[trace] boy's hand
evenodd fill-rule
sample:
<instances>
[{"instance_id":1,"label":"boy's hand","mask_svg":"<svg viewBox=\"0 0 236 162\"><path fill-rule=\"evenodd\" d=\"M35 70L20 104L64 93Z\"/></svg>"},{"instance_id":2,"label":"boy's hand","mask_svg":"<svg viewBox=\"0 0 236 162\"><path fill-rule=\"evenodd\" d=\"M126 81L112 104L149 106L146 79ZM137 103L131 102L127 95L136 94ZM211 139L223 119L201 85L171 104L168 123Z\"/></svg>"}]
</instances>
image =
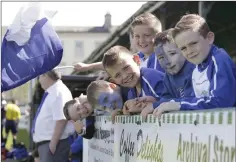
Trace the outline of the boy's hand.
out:
<instances>
[{"instance_id":1,"label":"boy's hand","mask_svg":"<svg viewBox=\"0 0 236 162\"><path fill-rule=\"evenodd\" d=\"M148 114L150 114L154 111L153 104L150 102L146 104L141 113L142 118L145 120L146 120Z\"/></svg>"},{"instance_id":2,"label":"boy's hand","mask_svg":"<svg viewBox=\"0 0 236 162\"><path fill-rule=\"evenodd\" d=\"M129 112L129 108L131 108L134 104L135 106L136 100L135 99L131 99L131 100L126 101L123 106L123 114L125 115L129 115L130 113Z\"/></svg>"},{"instance_id":3,"label":"boy's hand","mask_svg":"<svg viewBox=\"0 0 236 162\"><path fill-rule=\"evenodd\" d=\"M111 113L111 117L113 125L115 121L115 116L119 114L120 114L121 109L120 111L120 109L115 109L117 110L113 110Z\"/></svg>"},{"instance_id":4,"label":"boy's hand","mask_svg":"<svg viewBox=\"0 0 236 162\"><path fill-rule=\"evenodd\" d=\"M90 66L87 64L80 62L77 63L73 65L75 70L78 72L82 72L90 70Z\"/></svg>"},{"instance_id":5,"label":"boy's hand","mask_svg":"<svg viewBox=\"0 0 236 162\"><path fill-rule=\"evenodd\" d=\"M80 134L81 133L84 126L84 124L80 121L75 121L77 122L73 121L72 122L76 132Z\"/></svg>"},{"instance_id":6,"label":"boy's hand","mask_svg":"<svg viewBox=\"0 0 236 162\"><path fill-rule=\"evenodd\" d=\"M169 111L176 111L180 110L181 105L180 104L179 102L167 102L163 103L154 110L153 115L158 117L159 121L160 120L162 113Z\"/></svg>"}]
</instances>

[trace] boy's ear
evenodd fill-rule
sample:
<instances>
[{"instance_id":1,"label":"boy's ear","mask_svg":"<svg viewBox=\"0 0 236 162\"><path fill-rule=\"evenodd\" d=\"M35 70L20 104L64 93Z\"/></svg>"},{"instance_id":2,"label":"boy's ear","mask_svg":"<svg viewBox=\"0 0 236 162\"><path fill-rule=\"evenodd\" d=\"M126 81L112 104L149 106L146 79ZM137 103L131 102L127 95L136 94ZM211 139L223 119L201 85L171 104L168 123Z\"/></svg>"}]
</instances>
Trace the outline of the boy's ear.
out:
<instances>
[{"instance_id":1,"label":"boy's ear","mask_svg":"<svg viewBox=\"0 0 236 162\"><path fill-rule=\"evenodd\" d=\"M141 62L139 57L136 53L134 56L133 54L133 59L136 64L139 65L141 64Z\"/></svg>"},{"instance_id":2,"label":"boy's ear","mask_svg":"<svg viewBox=\"0 0 236 162\"><path fill-rule=\"evenodd\" d=\"M209 32L207 35L207 39L209 43L209 44L213 44L215 37L215 36L213 32Z\"/></svg>"}]
</instances>

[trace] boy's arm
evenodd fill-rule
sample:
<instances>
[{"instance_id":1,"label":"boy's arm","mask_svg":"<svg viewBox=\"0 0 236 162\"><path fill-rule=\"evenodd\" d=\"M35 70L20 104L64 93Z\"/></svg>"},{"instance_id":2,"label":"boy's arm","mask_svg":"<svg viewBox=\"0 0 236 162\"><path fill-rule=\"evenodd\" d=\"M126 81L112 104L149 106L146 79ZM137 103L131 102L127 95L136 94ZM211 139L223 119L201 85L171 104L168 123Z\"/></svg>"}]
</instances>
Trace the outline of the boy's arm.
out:
<instances>
[{"instance_id":1,"label":"boy's arm","mask_svg":"<svg viewBox=\"0 0 236 162\"><path fill-rule=\"evenodd\" d=\"M215 67L215 73L213 78L210 84L210 96L208 97L203 97L199 98L195 97L190 97L182 99L177 99L174 101L179 102L180 102L181 106L180 110L188 110L209 109L214 108L233 107L236 102L236 82L233 69L232 66L234 66L232 60L231 62L230 58L226 59L224 58L223 57L224 61L218 59L220 58L216 58L212 61L214 61Z\"/></svg>"},{"instance_id":2,"label":"boy's arm","mask_svg":"<svg viewBox=\"0 0 236 162\"><path fill-rule=\"evenodd\" d=\"M161 103L165 102L169 102L172 98L175 98L171 95L170 91L170 87L167 85L170 85L169 81L166 75L163 82L163 86L164 85L162 96L161 94L160 100L153 103L153 107L154 109L158 107Z\"/></svg>"},{"instance_id":3,"label":"boy's arm","mask_svg":"<svg viewBox=\"0 0 236 162\"><path fill-rule=\"evenodd\" d=\"M102 63L103 62L98 62L89 64L81 63L83 62L79 62L74 65L74 69L79 72L82 72L92 70L104 70Z\"/></svg>"}]
</instances>

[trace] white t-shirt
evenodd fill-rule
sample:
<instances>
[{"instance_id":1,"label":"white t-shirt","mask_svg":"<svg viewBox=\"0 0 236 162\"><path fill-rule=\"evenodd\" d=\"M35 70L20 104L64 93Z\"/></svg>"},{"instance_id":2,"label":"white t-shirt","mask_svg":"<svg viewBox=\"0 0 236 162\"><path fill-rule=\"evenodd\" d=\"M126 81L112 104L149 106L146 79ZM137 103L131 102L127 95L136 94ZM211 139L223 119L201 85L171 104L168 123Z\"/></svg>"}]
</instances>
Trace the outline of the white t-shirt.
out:
<instances>
[{"instance_id":1,"label":"white t-shirt","mask_svg":"<svg viewBox=\"0 0 236 162\"><path fill-rule=\"evenodd\" d=\"M37 143L46 140L51 140L52 136L54 132L55 125L58 120L66 119L63 112L63 108L66 102L73 99L70 90L64 84L61 80L59 80L45 91L49 93L48 94L44 101L40 112L37 117L35 125L35 130L33 134L33 141ZM68 137L74 130L73 125L69 122L68 122L63 133L60 139L64 139Z\"/></svg>"}]
</instances>

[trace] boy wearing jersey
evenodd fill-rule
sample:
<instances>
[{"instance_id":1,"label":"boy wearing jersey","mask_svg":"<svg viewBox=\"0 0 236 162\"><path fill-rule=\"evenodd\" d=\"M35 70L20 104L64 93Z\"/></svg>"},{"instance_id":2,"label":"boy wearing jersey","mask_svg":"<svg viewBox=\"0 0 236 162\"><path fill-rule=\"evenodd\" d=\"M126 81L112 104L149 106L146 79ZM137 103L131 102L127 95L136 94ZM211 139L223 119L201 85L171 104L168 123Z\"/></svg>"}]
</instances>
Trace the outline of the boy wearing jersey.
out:
<instances>
[{"instance_id":1,"label":"boy wearing jersey","mask_svg":"<svg viewBox=\"0 0 236 162\"><path fill-rule=\"evenodd\" d=\"M151 97L158 100L163 90L163 78L164 74L161 72L153 69L147 68L142 68L140 69L135 60L135 58L129 50L124 47L120 46L114 46L105 53L102 61L104 68L111 78L110 79L111 82L115 83L124 87L130 88L129 92L128 93L128 99L133 99L134 103L136 102L136 98L139 97L143 97L147 96L149 99L151 95ZM129 111L130 111L131 107L128 107Z\"/></svg>"},{"instance_id":2,"label":"boy wearing jersey","mask_svg":"<svg viewBox=\"0 0 236 162\"><path fill-rule=\"evenodd\" d=\"M193 92L192 83L191 81L193 69L195 68L195 65L189 62L183 57L181 52L180 50L173 41L169 34L169 32L173 29L169 29L158 34L155 41L156 46L155 51L156 55L161 66L165 71L164 84L164 89L160 100L155 102L152 105L151 103L146 105L141 114L144 118L148 115L146 114L152 113L154 109L160 105L161 103L170 101L174 98L182 98L187 97L194 96Z\"/></svg>"},{"instance_id":3,"label":"boy wearing jersey","mask_svg":"<svg viewBox=\"0 0 236 162\"><path fill-rule=\"evenodd\" d=\"M224 49L218 47L213 44L214 40L214 33L210 31L209 27L205 19L198 15L193 14L189 14L182 17L180 21L176 24L175 28L172 32L172 36L175 42L180 49L184 57L190 62L196 65L192 75L192 83L195 97L187 97L173 100L173 102L162 103L153 113L159 116L162 112L176 110L194 110L205 109L220 108L231 107L235 105L236 101L236 86L235 65L228 54Z\"/></svg>"}]
</instances>

